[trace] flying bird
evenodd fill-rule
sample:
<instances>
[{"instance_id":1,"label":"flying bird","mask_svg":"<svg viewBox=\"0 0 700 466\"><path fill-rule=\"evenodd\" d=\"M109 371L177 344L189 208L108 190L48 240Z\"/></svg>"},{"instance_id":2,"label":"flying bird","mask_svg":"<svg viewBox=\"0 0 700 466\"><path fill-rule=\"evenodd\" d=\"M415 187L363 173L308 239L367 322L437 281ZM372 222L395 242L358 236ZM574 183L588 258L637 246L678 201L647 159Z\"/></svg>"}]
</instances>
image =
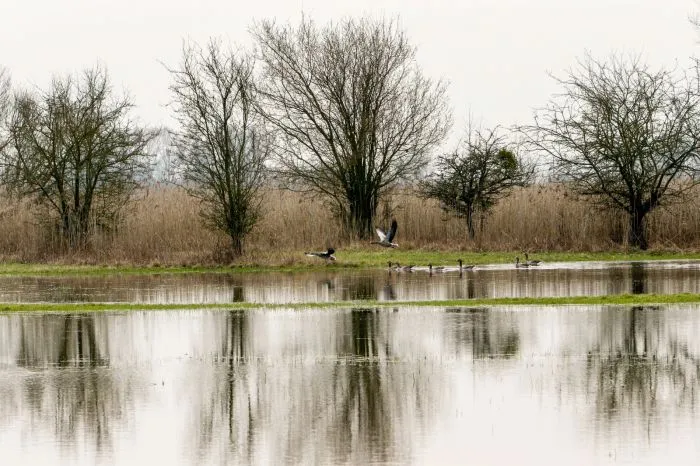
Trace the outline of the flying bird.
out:
<instances>
[{"instance_id":1,"label":"flying bird","mask_svg":"<svg viewBox=\"0 0 700 466\"><path fill-rule=\"evenodd\" d=\"M371 241L370 244L377 244L384 247L399 248L398 244L394 243L393 240L396 234L397 230L397 221L393 218L390 229L385 233L381 228L376 228L377 235L379 236L379 241Z\"/></svg>"},{"instance_id":2,"label":"flying bird","mask_svg":"<svg viewBox=\"0 0 700 466\"><path fill-rule=\"evenodd\" d=\"M337 259L334 255L335 251L333 248L329 248L326 252L305 252L305 255L311 257L318 257L323 259L327 261L334 261Z\"/></svg>"}]
</instances>

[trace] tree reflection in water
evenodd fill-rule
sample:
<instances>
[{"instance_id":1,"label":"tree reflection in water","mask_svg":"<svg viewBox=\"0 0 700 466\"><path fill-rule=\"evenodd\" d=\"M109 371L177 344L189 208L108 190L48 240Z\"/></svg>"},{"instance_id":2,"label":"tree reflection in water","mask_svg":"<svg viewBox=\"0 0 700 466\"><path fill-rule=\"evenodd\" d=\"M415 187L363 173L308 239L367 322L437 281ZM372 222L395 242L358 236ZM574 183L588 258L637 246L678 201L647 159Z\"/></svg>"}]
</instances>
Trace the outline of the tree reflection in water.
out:
<instances>
[{"instance_id":1,"label":"tree reflection in water","mask_svg":"<svg viewBox=\"0 0 700 466\"><path fill-rule=\"evenodd\" d=\"M342 300L358 300L377 299L377 283L374 277L366 275L358 275L360 276L349 277L349 279L343 281L344 286L343 291L340 296Z\"/></svg>"},{"instance_id":2,"label":"tree reflection in water","mask_svg":"<svg viewBox=\"0 0 700 466\"><path fill-rule=\"evenodd\" d=\"M121 314L25 315L0 316L0 360L10 369L0 385L0 442L10 434L22 453L35 447L37 439L46 439L65 462L97 455L126 458L132 450L149 453L158 441L174 445L170 459L183 458L197 464L249 463L350 464L427 462L444 450L460 460L464 451L491 454L493 445L510 442L533 445L534 457L554 437L576 447L594 463L609 451L641 447L648 441L658 452L687 432L693 432L700 372L700 346L695 338L700 328L698 305L661 307L572 307L423 308L402 306L394 310L376 308L237 311L134 312ZM157 380L157 388L132 375L135 370ZM611 444L591 447L589 433ZM533 424L550 436L526 432Z\"/></svg>"},{"instance_id":3,"label":"tree reflection in water","mask_svg":"<svg viewBox=\"0 0 700 466\"><path fill-rule=\"evenodd\" d=\"M206 455L215 445L217 439L225 432L228 439L227 445L238 458L252 462L254 439L257 431L255 413L252 405L254 401L247 389L246 376L246 367L252 363L252 342L249 334L248 311L229 311L225 313L224 334L220 348L215 356L218 363L222 365L223 370L218 372L213 388L213 393L207 393L199 414L200 420L195 427L199 443L198 448L202 455Z\"/></svg>"},{"instance_id":4,"label":"tree reflection in water","mask_svg":"<svg viewBox=\"0 0 700 466\"><path fill-rule=\"evenodd\" d=\"M473 359L490 358L510 358L516 356L519 350L520 342L518 327L514 321L510 321L510 316L503 313L495 313L486 308L447 308L446 312L454 319L454 323L446 327L454 333L453 337L455 341L461 341L463 348L471 348Z\"/></svg>"},{"instance_id":5,"label":"tree reflection in water","mask_svg":"<svg viewBox=\"0 0 700 466\"><path fill-rule=\"evenodd\" d=\"M420 442L444 409L454 390L447 366L435 363L436 358L449 357L453 351L470 359L491 357L510 358L518 353L520 340L515 325L501 314L494 318L488 310L451 309L448 313L364 308L354 308L348 311L310 311L300 315L296 310L280 321L285 327L276 328L277 319L274 313L228 312L223 322L220 346L215 357L218 367L209 391L202 393L197 422L193 423L198 444L199 457L213 462L233 456L239 462L251 462L262 449L272 457L298 463L336 463L404 462L412 457ZM426 349L436 341L442 342L432 350L438 352L427 357Z\"/></svg>"},{"instance_id":6,"label":"tree reflection in water","mask_svg":"<svg viewBox=\"0 0 700 466\"><path fill-rule=\"evenodd\" d=\"M647 292L647 275L646 268L644 263L638 262L633 262L630 266L630 273L631 277L632 287L631 294L643 294Z\"/></svg>"},{"instance_id":7,"label":"tree reflection in water","mask_svg":"<svg viewBox=\"0 0 700 466\"><path fill-rule=\"evenodd\" d=\"M586 369L588 392L594 396L596 411L595 420L608 424L633 412L636 426L627 426L622 432L637 428L649 430L667 428L666 423L680 413L692 412L697 408L700 373L700 356L690 351L688 345L674 328L668 328L664 310L653 307L633 307L629 309L616 309L603 315L604 321L601 326L604 334L588 353Z\"/></svg>"},{"instance_id":8,"label":"tree reflection in water","mask_svg":"<svg viewBox=\"0 0 700 466\"><path fill-rule=\"evenodd\" d=\"M109 365L107 350L107 332L101 332L99 338L96 329L96 318L94 314L24 316L20 323L20 334L16 361L18 366L30 369L45 369L42 373L24 379L21 395L28 406L28 411L44 421L33 420L31 427L37 429L52 426L61 445L76 445L82 443L94 446L97 455L108 453L113 449L114 424L122 421L123 415L133 412L128 405L131 398L130 387L123 377L115 379L112 372L105 367Z\"/></svg>"}]
</instances>

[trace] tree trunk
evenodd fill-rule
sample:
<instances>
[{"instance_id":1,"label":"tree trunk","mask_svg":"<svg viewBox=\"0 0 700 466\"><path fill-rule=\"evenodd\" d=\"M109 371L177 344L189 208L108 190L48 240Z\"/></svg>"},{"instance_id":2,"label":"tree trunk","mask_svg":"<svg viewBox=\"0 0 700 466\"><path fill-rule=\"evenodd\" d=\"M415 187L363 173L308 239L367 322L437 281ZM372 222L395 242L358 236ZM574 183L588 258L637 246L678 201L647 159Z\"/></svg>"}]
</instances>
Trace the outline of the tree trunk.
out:
<instances>
[{"instance_id":1,"label":"tree trunk","mask_svg":"<svg viewBox=\"0 0 700 466\"><path fill-rule=\"evenodd\" d=\"M647 213L647 211L641 208L636 208L630 215L629 219L630 223L629 236L629 244L633 247L637 247L642 250L648 249L648 245L646 233L645 217Z\"/></svg>"},{"instance_id":2,"label":"tree trunk","mask_svg":"<svg viewBox=\"0 0 700 466\"><path fill-rule=\"evenodd\" d=\"M242 239L240 235L235 234L231 234L232 246L232 253L234 257L239 257L241 256L243 252L243 248Z\"/></svg>"},{"instance_id":3,"label":"tree trunk","mask_svg":"<svg viewBox=\"0 0 700 466\"><path fill-rule=\"evenodd\" d=\"M377 203L370 195L365 198L361 198L349 200L349 217L347 220L347 226L349 230L356 234L359 238L366 239L372 237L372 221L375 215L377 208Z\"/></svg>"},{"instance_id":4,"label":"tree trunk","mask_svg":"<svg viewBox=\"0 0 700 466\"><path fill-rule=\"evenodd\" d=\"M473 206L469 205L467 209L467 222L469 237L472 241L475 237L474 218L474 213Z\"/></svg>"}]
</instances>

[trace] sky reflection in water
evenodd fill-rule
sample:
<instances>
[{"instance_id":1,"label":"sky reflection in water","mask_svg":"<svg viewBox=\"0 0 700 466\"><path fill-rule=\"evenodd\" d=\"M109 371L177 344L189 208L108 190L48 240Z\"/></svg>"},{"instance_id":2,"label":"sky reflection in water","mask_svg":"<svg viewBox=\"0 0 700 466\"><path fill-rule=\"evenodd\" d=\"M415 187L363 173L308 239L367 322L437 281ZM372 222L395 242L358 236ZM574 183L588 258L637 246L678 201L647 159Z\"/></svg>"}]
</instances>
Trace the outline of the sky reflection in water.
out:
<instances>
[{"instance_id":1,"label":"sky reflection in water","mask_svg":"<svg viewBox=\"0 0 700 466\"><path fill-rule=\"evenodd\" d=\"M592 464L597 463L696 464L700 428L695 415L700 364L700 305L671 305L660 307L578 307L338 309L319 310L138 312L79 314L0 314L0 451L6 464L73 463L163 464L378 463L449 464Z\"/></svg>"}]
</instances>

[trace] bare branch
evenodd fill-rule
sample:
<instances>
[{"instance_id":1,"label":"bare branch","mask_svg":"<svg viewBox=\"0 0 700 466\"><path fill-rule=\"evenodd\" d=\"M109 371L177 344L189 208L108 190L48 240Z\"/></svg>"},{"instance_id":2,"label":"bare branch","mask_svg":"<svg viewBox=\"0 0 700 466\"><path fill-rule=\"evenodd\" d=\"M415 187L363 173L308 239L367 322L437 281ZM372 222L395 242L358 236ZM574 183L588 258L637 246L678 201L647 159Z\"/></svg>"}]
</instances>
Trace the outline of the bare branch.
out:
<instances>
[{"instance_id":1,"label":"bare branch","mask_svg":"<svg viewBox=\"0 0 700 466\"><path fill-rule=\"evenodd\" d=\"M603 206L624 210L630 218L630 244L647 248L644 220L646 214L662 204L682 200L689 189L697 183L698 153L700 146L700 102L696 88L687 77L677 77L668 70L654 71L635 58L627 59L614 57L607 63L587 57L566 78L557 80L564 90L537 112L534 125L522 128L532 149L549 155L560 178L571 183L579 194L590 197Z\"/></svg>"},{"instance_id":2,"label":"bare branch","mask_svg":"<svg viewBox=\"0 0 700 466\"><path fill-rule=\"evenodd\" d=\"M415 61L415 50L394 22L347 19L318 29L313 22L303 20L299 27L279 26L267 20L257 24L253 31L258 44L266 78L261 88L261 111L268 122L281 132L280 143L275 146L277 170L292 186L324 195L340 208L340 214L350 229L361 235L369 234L380 197L398 182L412 177L424 166L430 153L443 139L450 125L450 117L446 102L446 83L433 82L422 75Z\"/></svg>"},{"instance_id":3,"label":"bare branch","mask_svg":"<svg viewBox=\"0 0 700 466\"><path fill-rule=\"evenodd\" d=\"M6 120L11 108L11 87L10 72L5 68L0 66L0 154L9 142L9 138L6 132L7 124Z\"/></svg>"},{"instance_id":4,"label":"bare branch","mask_svg":"<svg viewBox=\"0 0 700 466\"><path fill-rule=\"evenodd\" d=\"M230 236L234 255L242 254L242 241L259 219L261 200L260 191L266 176L266 166L273 144L272 133L267 131L255 108L257 94L254 84L254 57L246 53L235 54L233 50L224 48L220 42L212 40L203 48L193 43L183 45L182 60L178 68L170 69L173 79L170 89L174 97L173 106L180 129L174 132L176 155L184 186L190 194L203 201L202 215L207 225Z\"/></svg>"},{"instance_id":5,"label":"bare branch","mask_svg":"<svg viewBox=\"0 0 700 466\"><path fill-rule=\"evenodd\" d=\"M115 226L120 212L150 167L145 148L152 135L129 119L128 114L133 106L128 97L114 97L105 69L97 67L84 71L80 76L55 77L48 91L35 94L27 92L18 93L15 97L9 127L10 142L2 157L3 180L14 193L35 198L39 202L48 206L57 214L59 229L70 246L82 246L87 243L92 227L111 228Z\"/></svg>"},{"instance_id":6,"label":"bare branch","mask_svg":"<svg viewBox=\"0 0 700 466\"><path fill-rule=\"evenodd\" d=\"M423 196L439 200L444 210L466 219L470 237L475 238L474 213L481 213L482 222L489 210L502 198L508 195L514 187L527 185L533 177L534 166L526 162L513 151L509 149L510 144L499 133L499 128L480 130L470 126L467 130L467 136L458 151L441 156L438 161L436 173L421 182L420 189Z\"/></svg>"}]
</instances>

